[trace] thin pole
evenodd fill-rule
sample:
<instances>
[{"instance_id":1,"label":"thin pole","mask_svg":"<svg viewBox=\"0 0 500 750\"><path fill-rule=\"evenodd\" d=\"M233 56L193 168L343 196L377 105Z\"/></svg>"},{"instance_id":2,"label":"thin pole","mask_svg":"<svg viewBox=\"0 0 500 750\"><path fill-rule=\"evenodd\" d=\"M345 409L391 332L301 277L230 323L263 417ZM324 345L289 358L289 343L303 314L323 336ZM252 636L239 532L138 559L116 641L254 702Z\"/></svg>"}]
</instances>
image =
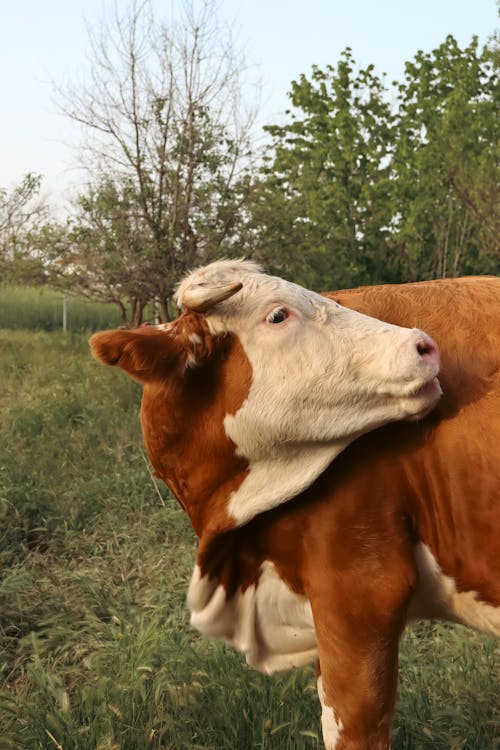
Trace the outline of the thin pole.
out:
<instances>
[{"instance_id":1,"label":"thin pole","mask_svg":"<svg viewBox=\"0 0 500 750\"><path fill-rule=\"evenodd\" d=\"M67 294L63 293L63 311L62 320L63 332L66 333L67 331L67 300L66 295Z\"/></svg>"}]
</instances>

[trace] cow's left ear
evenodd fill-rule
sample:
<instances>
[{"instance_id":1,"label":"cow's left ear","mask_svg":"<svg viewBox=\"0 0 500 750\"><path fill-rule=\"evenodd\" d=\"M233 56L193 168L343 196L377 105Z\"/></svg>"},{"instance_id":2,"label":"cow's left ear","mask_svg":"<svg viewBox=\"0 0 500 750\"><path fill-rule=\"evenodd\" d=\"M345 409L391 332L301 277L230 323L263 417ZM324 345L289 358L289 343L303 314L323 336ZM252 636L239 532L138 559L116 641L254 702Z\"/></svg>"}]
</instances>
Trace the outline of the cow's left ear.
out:
<instances>
[{"instance_id":1,"label":"cow's left ear","mask_svg":"<svg viewBox=\"0 0 500 750\"><path fill-rule=\"evenodd\" d=\"M141 383L168 376L174 368L183 373L187 368L200 366L213 353L214 341L205 322L200 316L188 313L171 324L160 329L152 326L137 330L127 330L121 329L96 333L90 339L90 345L93 356L105 364L119 367Z\"/></svg>"}]
</instances>

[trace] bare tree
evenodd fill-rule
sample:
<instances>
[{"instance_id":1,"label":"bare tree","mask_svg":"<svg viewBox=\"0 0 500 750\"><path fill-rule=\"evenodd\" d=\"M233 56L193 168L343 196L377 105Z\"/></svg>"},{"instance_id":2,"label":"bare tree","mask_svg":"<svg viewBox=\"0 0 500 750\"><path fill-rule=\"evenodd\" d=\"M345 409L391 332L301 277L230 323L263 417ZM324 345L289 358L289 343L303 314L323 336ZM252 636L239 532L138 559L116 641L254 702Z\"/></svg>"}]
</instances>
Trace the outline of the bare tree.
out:
<instances>
[{"instance_id":1,"label":"bare tree","mask_svg":"<svg viewBox=\"0 0 500 750\"><path fill-rule=\"evenodd\" d=\"M166 24L154 19L149 2L135 3L125 16L115 15L111 24L103 25L98 33L91 33L91 67L89 83L59 91L62 109L71 119L83 125L87 136L82 152L93 192L99 191L99 186L114 184L118 193L126 183L135 222L140 221L143 246L142 262L147 266L150 294L158 300L162 320L169 318L169 303L180 275L203 259L228 250L231 234L247 195L252 156L250 138L254 112L243 110L241 99L243 69L235 54L229 30L218 25L216 7L212 0L206 0L197 15L190 4L184 4L180 21ZM123 253L121 263L130 262L130 257ZM82 247L73 246L74 251L81 256Z\"/></svg>"}]
</instances>

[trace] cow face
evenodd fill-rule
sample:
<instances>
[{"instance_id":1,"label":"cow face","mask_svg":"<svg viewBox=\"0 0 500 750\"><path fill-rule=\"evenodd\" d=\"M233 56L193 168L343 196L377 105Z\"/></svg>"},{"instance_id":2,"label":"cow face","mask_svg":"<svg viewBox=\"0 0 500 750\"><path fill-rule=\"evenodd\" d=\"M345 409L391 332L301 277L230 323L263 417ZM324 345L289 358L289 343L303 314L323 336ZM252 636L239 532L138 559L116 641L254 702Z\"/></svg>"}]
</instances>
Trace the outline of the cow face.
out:
<instances>
[{"instance_id":1,"label":"cow face","mask_svg":"<svg viewBox=\"0 0 500 750\"><path fill-rule=\"evenodd\" d=\"M177 415L171 428L159 423L158 413L145 407L150 417L142 422L150 441L159 442L154 434L200 429L203 420L214 417L214 403L220 424L212 426L213 436L203 455L221 452L221 440L247 467L246 475L228 496L228 513L240 525L262 511L276 506L308 487L340 451L358 436L393 420L422 418L434 407L441 393L436 377L439 366L439 353L433 341L421 331L389 325L342 307L333 301L278 278L266 276L254 264L242 261L220 261L192 273L179 287L178 302L186 311L176 322L142 333L121 331L99 334L91 340L95 355L107 363L118 365L157 392L161 384L164 410L169 397L173 400L170 411ZM200 400L197 392L204 381L203 372L209 373L213 391L208 403L201 403L198 418L192 419L193 404ZM184 404L191 418L178 415L179 405ZM193 379L193 370L202 374Z\"/></svg>"}]
</instances>

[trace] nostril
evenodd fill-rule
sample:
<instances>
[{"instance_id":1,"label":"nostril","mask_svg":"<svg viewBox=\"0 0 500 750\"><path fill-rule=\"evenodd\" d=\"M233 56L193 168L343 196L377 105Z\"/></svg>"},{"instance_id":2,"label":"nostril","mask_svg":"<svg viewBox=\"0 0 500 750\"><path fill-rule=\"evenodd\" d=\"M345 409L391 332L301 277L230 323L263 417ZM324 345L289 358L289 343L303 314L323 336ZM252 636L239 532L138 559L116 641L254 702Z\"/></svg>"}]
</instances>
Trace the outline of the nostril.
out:
<instances>
[{"instance_id":1,"label":"nostril","mask_svg":"<svg viewBox=\"0 0 500 750\"><path fill-rule=\"evenodd\" d=\"M434 361L438 362L440 357L439 350L437 345L429 336L424 338L420 338L416 343L416 348L419 355L423 358L430 361Z\"/></svg>"},{"instance_id":2,"label":"nostril","mask_svg":"<svg viewBox=\"0 0 500 750\"><path fill-rule=\"evenodd\" d=\"M417 341L417 352L423 356L427 354L430 354L435 351L435 347L428 341L422 341Z\"/></svg>"}]
</instances>

